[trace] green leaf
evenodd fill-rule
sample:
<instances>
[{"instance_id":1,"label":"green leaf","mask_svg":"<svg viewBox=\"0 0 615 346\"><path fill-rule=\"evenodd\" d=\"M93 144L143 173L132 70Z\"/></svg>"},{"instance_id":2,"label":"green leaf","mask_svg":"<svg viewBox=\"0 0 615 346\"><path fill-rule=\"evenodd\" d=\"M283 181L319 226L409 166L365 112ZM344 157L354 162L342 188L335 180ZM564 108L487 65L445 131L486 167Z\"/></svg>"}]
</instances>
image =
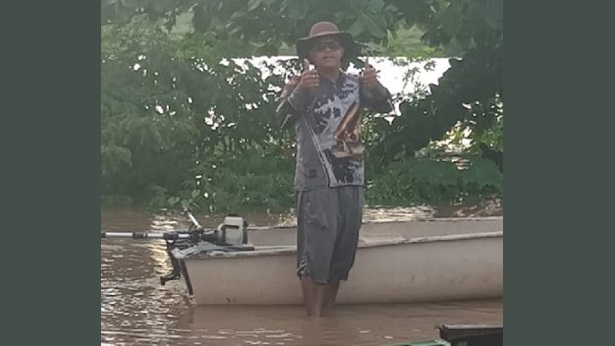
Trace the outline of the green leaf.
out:
<instances>
[{"instance_id":1,"label":"green leaf","mask_svg":"<svg viewBox=\"0 0 615 346\"><path fill-rule=\"evenodd\" d=\"M383 14L379 14L372 17L371 17L377 25L385 31L385 35L386 37L387 26L387 22Z\"/></svg>"},{"instance_id":2,"label":"green leaf","mask_svg":"<svg viewBox=\"0 0 615 346\"><path fill-rule=\"evenodd\" d=\"M126 7L136 7L137 3L137 1L135 0L121 0L122 5Z\"/></svg>"},{"instance_id":3,"label":"green leaf","mask_svg":"<svg viewBox=\"0 0 615 346\"><path fill-rule=\"evenodd\" d=\"M353 17L351 13L344 11L338 11L334 13L334 17L337 22L341 22L348 18L352 18Z\"/></svg>"},{"instance_id":4,"label":"green leaf","mask_svg":"<svg viewBox=\"0 0 615 346\"><path fill-rule=\"evenodd\" d=\"M167 12L171 11L176 8L175 7L176 4L174 2L166 0L158 0L152 2L152 8L159 14L163 14Z\"/></svg>"},{"instance_id":5,"label":"green leaf","mask_svg":"<svg viewBox=\"0 0 615 346\"><path fill-rule=\"evenodd\" d=\"M448 12L444 14L443 19L443 28L445 33L450 37L452 37L456 35L461 25L461 21L450 12Z\"/></svg>"},{"instance_id":6,"label":"green leaf","mask_svg":"<svg viewBox=\"0 0 615 346\"><path fill-rule=\"evenodd\" d=\"M348 28L347 32L348 32L355 37L358 36L363 33L365 29L361 19L361 16L359 16L352 25Z\"/></svg>"},{"instance_id":7,"label":"green leaf","mask_svg":"<svg viewBox=\"0 0 615 346\"><path fill-rule=\"evenodd\" d=\"M359 17L367 30L369 32L374 36L381 39L382 38L386 37L386 33L385 28L381 28L372 17L368 16L362 13Z\"/></svg>"},{"instance_id":8,"label":"green leaf","mask_svg":"<svg viewBox=\"0 0 615 346\"><path fill-rule=\"evenodd\" d=\"M384 0L370 0L368 6L369 11L370 11L375 14L381 13L383 8L385 4Z\"/></svg>"},{"instance_id":9,"label":"green leaf","mask_svg":"<svg viewBox=\"0 0 615 346\"><path fill-rule=\"evenodd\" d=\"M289 0L287 1L288 5L288 13L290 18L295 19L304 19L307 14L309 7L309 5L307 1L303 0Z\"/></svg>"},{"instance_id":10,"label":"green leaf","mask_svg":"<svg viewBox=\"0 0 615 346\"><path fill-rule=\"evenodd\" d=\"M248 11L252 11L259 7L261 4L261 0L249 0L248 3Z\"/></svg>"}]
</instances>

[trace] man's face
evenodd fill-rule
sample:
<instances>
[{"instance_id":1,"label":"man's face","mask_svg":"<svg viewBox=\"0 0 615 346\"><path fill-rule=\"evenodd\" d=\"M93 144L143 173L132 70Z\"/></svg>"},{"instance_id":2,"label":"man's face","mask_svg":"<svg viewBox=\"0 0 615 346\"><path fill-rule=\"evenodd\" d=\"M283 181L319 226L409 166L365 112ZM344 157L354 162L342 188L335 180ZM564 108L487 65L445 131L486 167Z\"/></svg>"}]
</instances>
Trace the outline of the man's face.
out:
<instances>
[{"instance_id":1,"label":"man's face","mask_svg":"<svg viewBox=\"0 0 615 346\"><path fill-rule=\"evenodd\" d=\"M341 64L341 60L344 54L344 50L340 41L340 40L334 37L323 37L315 40L310 51L310 59L312 63L318 67L331 68L339 68Z\"/></svg>"}]
</instances>

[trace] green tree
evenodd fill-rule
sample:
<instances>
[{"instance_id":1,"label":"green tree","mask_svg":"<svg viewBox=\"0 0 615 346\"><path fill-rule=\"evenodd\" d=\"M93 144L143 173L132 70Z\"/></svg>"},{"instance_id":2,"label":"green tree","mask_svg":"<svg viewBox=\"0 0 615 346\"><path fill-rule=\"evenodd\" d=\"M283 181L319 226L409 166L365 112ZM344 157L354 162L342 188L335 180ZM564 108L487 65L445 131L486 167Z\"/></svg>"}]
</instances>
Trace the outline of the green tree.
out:
<instances>
[{"instance_id":1,"label":"green tree","mask_svg":"<svg viewBox=\"0 0 615 346\"><path fill-rule=\"evenodd\" d=\"M338 1L262 0L101 0L101 76L102 98L101 107L103 178L103 192L110 195L123 194L158 205L197 204L205 208L227 210L234 207L257 207L274 208L292 205L291 185L292 163L282 149L291 141L288 134L278 130L272 119L275 97L288 75L298 72L298 61L283 62L285 72L263 76L260 66L240 63L232 58L277 54L284 49L289 53L296 39L306 35L314 21L331 20L351 33L373 53L417 58L452 54L451 67L426 93L414 95L401 105L401 115L390 122L370 114L365 117L372 172L371 189L380 202L400 201L382 191L393 187L385 184L390 175L412 167L417 173L425 170L457 172L455 180L447 173L430 175L441 180L428 182L419 176L406 180L414 186L406 201L447 199L469 193L476 195L491 189L502 189L494 174L476 174L471 178L460 170L452 171L449 166L412 162L436 141L452 135L459 139L469 132L473 143L470 152L476 154L481 143L503 151L503 43L502 0L342 0ZM495 168L471 155L468 166L483 171ZM432 192L416 193L421 185ZM265 66L272 73L275 66Z\"/></svg>"}]
</instances>

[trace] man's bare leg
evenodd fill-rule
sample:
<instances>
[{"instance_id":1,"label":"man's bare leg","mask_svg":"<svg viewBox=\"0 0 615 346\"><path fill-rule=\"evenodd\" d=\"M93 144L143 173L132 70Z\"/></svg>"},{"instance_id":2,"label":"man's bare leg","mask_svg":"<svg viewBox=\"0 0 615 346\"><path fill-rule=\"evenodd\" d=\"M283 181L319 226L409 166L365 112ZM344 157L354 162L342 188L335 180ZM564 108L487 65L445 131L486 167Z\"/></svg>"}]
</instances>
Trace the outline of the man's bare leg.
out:
<instances>
[{"instance_id":1,"label":"man's bare leg","mask_svg":"<svg viewBox=\"0 0 615 346\"><path fill-rule=\"evenodd\" d=\"M339 289L340 283L339 281L332 281L327 284L325 288L322 302L321 311L321 316L333 316L335 312L335 305L336 301L337 293Z\"/></svg>"},{"instance_id":2,"label":"man's bare leg","mask_svg":"<svg viewBox=\"0 0 615 346\"><path fill-rule=\"evenodd\" d=\"M315 282L309 277L303 277L301 280L302 289L304 298L304 302L307 315L317 317L321 316L321 308L323 305L324 296L327 285Z\"/></svg>"}]
</instances>

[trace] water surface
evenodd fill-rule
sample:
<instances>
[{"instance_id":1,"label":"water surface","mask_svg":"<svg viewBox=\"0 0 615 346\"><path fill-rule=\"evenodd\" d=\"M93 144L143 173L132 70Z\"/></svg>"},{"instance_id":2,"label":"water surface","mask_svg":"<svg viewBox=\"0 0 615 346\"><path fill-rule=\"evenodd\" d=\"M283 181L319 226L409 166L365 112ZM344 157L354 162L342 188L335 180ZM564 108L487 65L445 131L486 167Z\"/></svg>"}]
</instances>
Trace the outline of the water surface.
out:
<instances>
[{"instance_id":1,"label":"water surface","mask_svg":"<svg viewBox=\"0 0 615 346\"><path fill-rule=\"evenodd\" d=\"M161 287L159 276L167 274L171 269L162 240L115 239L101 239L101 345L350 345L390 345L403 342L437 339L438 335L435 325L456 323L487 324L502 323L502 300L411 304L361 305L340 306L334 318L307 319L301 306L227 307L196 306L190 298L186 297L180 282L174 280ZM132 231L171 230L188 226L187 219L166 217L131 211L105 211L101 213L103 230ZM401 219L430 215L430 210L398 209L391 211L374 210L366 213L366 219ZM255 226L294 222L278 215L251 215L246 218ZM204 227L212 227L222 220L215 217L199 218Z\"/></svg>"}]
</instances>

